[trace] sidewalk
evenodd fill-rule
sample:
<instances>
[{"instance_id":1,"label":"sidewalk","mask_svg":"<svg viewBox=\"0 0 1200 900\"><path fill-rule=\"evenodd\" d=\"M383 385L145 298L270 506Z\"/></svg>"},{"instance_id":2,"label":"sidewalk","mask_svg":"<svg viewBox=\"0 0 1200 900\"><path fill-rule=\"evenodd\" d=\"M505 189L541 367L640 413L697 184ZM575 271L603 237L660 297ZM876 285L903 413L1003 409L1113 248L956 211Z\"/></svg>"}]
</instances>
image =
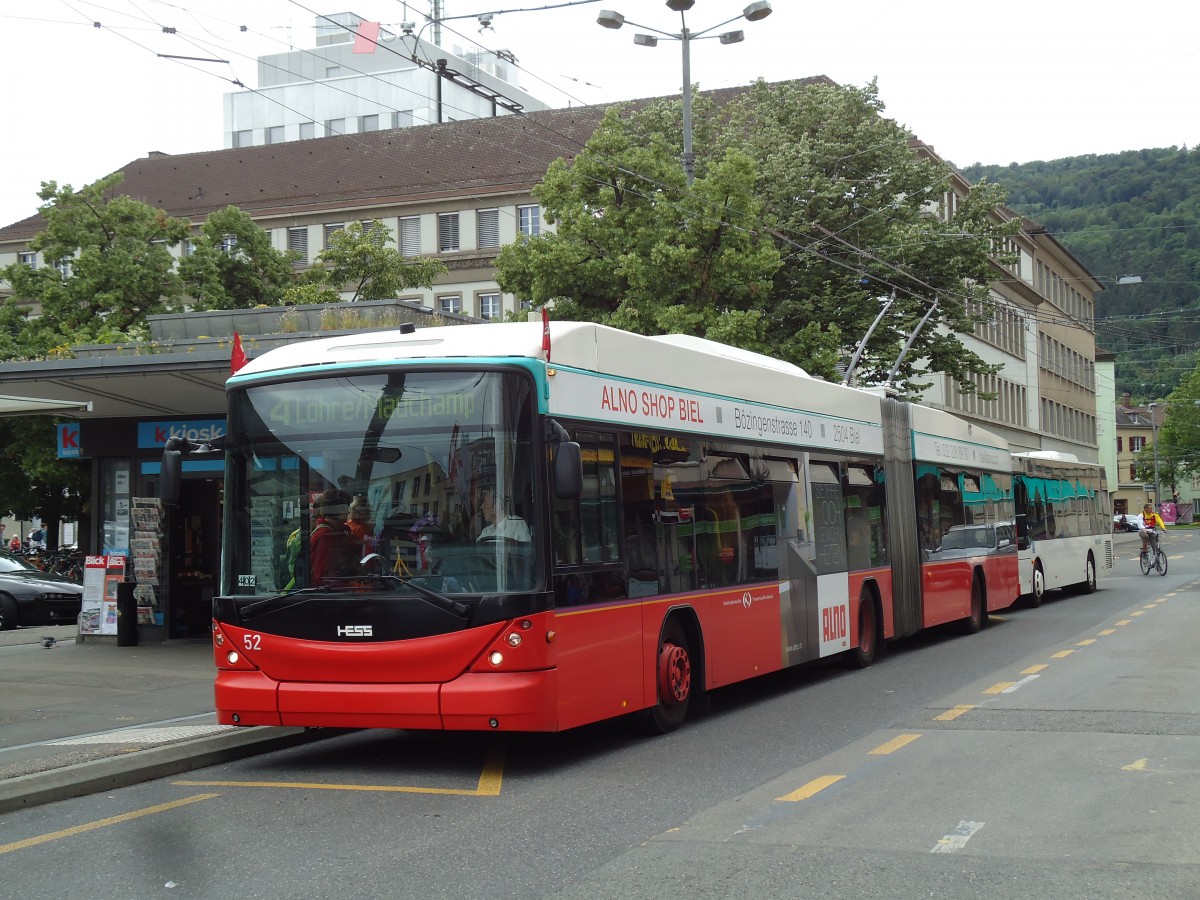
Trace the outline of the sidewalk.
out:
<instances>
[{"instance_id":1,"label":"sidewalk","mask_svg":"<svg viewBox=\"0 0 1200 900\"><path fill-rule=\"evenodd\" d=\"M313 734L297 728L238 728L215 724L212 648L208 639L175 641L117 648L114 638L77 641L74 625L0 631L0 812L107 790L208 766L309 740Z\"/></svg>"}]
</instances>

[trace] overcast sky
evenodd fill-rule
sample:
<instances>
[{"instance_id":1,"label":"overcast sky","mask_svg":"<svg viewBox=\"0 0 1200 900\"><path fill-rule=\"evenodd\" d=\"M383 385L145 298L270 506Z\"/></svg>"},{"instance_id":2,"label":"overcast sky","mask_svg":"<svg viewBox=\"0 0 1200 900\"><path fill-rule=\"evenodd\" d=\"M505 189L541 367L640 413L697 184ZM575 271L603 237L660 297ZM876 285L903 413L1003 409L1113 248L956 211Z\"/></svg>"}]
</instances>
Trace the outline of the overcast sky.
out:
<instances>
[{"instance_id":1,"label":"overcast sky","mask_svg":"<svg viewBox=\"0 0 1200 900\"><path fill-rule=\"evenodd\" d=\"M1176 0L1079 0L1014 0L1004 3L874 0L833 4L810 0L772 0L774 12L767 20L729 24L745 31L745 42L729 46L710 39L692 42L691 78L703 89L824 74L839 83L861 86L876 78L888 113L957 165L1016 162L1200 143L1197 96L1200 91L1200 6ZM314 45L314 14L350 11L397 28L403 20L421 22L429 4L384 0L348 0L319 6L317 0L0 0L0 81L8 93L0 149L0 224L10 224L36 212L38 186L47 179L79 188L154 150L177 154L223 147L222 98L235 79L256 87L256 56ZM521 87L556 107L679 93L681 81L680 42L664 40L655 48L633 46L637 26L604 30L595 23L600 9L614 9L644 26L677 34L681 19L660 0L521 0L489 7L484 0L444 0L444 47L475 41L488 49L511 49L522 66ZM693 34L739 15L748 0L697 0L686 21ZM158 54L228 59L228 64L168 60ZM504 9L483 32L472 14Z\"/></svg>"}]
</instances>

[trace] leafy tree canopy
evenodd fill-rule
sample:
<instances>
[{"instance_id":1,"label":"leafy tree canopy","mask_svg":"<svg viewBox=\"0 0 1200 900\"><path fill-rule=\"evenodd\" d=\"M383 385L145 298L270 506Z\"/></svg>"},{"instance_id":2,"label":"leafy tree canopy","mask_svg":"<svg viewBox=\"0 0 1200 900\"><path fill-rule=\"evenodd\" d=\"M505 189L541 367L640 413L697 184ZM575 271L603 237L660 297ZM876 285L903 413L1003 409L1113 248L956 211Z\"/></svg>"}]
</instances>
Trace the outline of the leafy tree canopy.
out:
<instances>
[{"instance_id":1,"label":"leafy tree canopy","mask_svg":"<svg viewBox=\"0 0 1200 900\"><path fill-rule=\"evenodd\" d=\"M0 269L0 277L14 289L4 313L5 324L15 327L14 340L3 345L13 358L35 358L72 345L118 341L141 334L146 315L177 307L181 297L181 286L169 248L184 239L189 223L128 197L110 194L123 180L119 172L78 190L45 181L39 195L45 202L39 210L47 227L30 241L30 249L41 252L44 259L61 261L63 267L48 265L35 270L18 263Z\"/></svg>"},{"instance_id":2,"label":"leafy tree canopy","mask_svg":"<svg viewBox=\"0 0 1200 900\"><path fill-rule=\"evenodd\" d=\"M300 283L291 289L285 298L291 303L338 302L341 298L340 291L353 290L351 301L364 301L394 298L404 291L417 287L431 287L436 278L448 270L440 260L423 257L405 257L397 249L386 245L393 235L391 229L376 220L367 223L355 222L333 233L328 247L318 255Z\"/></svg>"},{"instance_id":3,"label":"leafy tree canopy","mask_svg":"<svg viewBox=\"0 0 1200 900\"><path fill-rule=\"evenodd\" d=\"M970 374L992 369L962 345L956 334L972 330L971 307L987 309L992 250L1020 225L993 215L1004 194L988 183L976 187L947 222L927 212L949 187L950 170L911 152L908 132L884 117L874 84L862 89L827 86L767 85L761 82L722 111L700 96L694 101L696 181L688 190L678 160L682 133L680 103L660 102L627 117L612 109L574 162L556 161L535 193L557 231L503 248L497 264L501 286L538 306L553 301L557 315L596 321L641 332L684 331L764 352L831 379L878 313L880 297L895 289L898 297L887 322L875 332L858 371L862 378L883 380L911 332L936 299L935 317L920 333L898 375L900 384L915 392L930 371L947 372L970 390Z\"/></svg>"},{"instance_id":4,"label":"leafy tree canopy","mask_svg":"<svg viewBox=\"0 0 1200 900\"><path fill-rule=\"evenodd\" d=\"M294 280L293 267L294 253L278 251L272 246L269 234L239 207L229 206L210 215L192 239L193 252L179 261L178 272L185 289L192 299L192 308L199 310L237 309L279 304Z\"/></svg>"}]
</instances>

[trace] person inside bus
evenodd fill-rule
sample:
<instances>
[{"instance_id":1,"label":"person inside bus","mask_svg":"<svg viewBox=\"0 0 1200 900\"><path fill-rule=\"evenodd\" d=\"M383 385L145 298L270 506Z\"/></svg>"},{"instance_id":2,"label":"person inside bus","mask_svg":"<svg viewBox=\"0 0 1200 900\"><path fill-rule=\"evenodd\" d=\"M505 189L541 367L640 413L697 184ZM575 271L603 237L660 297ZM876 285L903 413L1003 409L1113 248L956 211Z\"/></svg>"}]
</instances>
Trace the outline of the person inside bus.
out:
<instances>
[{"instance_id":1,"label":"person inside bus","mask_svg":"<svg viewBox=\"0 0 1200 900\"><path fill-rule=\"evenodd\" d=\"M322 493L313 504L317 519L310 536L309 550L310 554L311 585L320 585L331 577L350 574L350 563L352 536L346 524L351 499L348 493L339 489L329 489Z\"/></svg>"},{"instance_id":2,"label":"person inside bus","mask_svg":"<svg viewBox=\"0 0 1200 900\"><path fill-rule=\"evenodd\" d=\"M1149 546L1153 546L1156 552L1158 547L1158 531L1165 531L1165 525L1162 519L1149 503L1145 503L1143 509L1141 520L1141 530L1142 552L1146 552Z\"/></svg>"},{"instance_id":3,"label":"person inside bus","mask_svg":"<svg viewBox=\"0 0 1200 900\"><path fill-rule=\"evenodd\" d=\"M481 530L476 540L483 541L501 539L523 542L531 542L531 535L528 525L522 518L511 513L508 509L508 498L503 498L503 502L497 505L495 488L488 487L482 492L480 506L482 515L487 524Z\"/></svg>"},{"instance_id":4,"label":"person inside bus","mask_svg":"<svg viewBox=\"0 0 1200 900\"><path fill-rule=\"evenodd\" d=\"M362 547L364 557L374 549L375 541L371 507L366 497L360 494L354 496L349 505L348 510L347 529Z\"/></svg>"}]
</instances>

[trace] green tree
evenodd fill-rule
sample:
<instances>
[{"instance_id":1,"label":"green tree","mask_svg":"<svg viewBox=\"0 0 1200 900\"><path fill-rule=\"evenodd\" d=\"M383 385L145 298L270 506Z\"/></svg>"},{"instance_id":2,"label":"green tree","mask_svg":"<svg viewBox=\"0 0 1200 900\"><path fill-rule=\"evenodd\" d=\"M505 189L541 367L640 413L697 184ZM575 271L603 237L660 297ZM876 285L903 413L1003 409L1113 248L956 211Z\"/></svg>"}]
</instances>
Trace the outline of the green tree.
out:
<instances>
[{"instance_id":1,"label":"green tree","mask_svg":"<svg viewBox=\"0 0 1200 900\"><path fill-rule=\"evenodd\" d=\"M1178 476L1173 476L1170 483L1173 490L1177 487L1176 481L1188 477L1200 477L1200 368L1195 368L1169 396L1166 402L1166 413L1162 424L1157 431L1160 480L1165 463L1177 469ZM1139 464L1143 461L1139 455Z\"/></svg>"},{"instance_id":2,"label":"green tree","mask_svg":"<svg viewBox=\"0 0 1200 900\"><path fill-rule=\"evenodd\" d=\"M880 299L895 290L896 301L866 347L856 374L864 381L883 382L907 339L936 301L936 308L897 372L897 384L914 394L928 385L930 373L947 372L966 390L972 390L971 375L995 370L963 345L958 334L973 332L976 316L987 316L991 309L988 283L996 276L991 261L1005 237L1018 231L1019 220L1003 221L996 213L1004 193L986 182L973 187L948 217L930 214L951 189L952 169L910 149L911 133L886 116L874 82L864 88L795 84L769 85L760 81L727 108L727 122L716 146L742 146L758 164L759 180L756 189L785 262L776 275L769 309L770 333L777 336L776 354L828 378L838 377L831 363L850 354L878 312Z\"/></svg>"},{"instance_id":3,"label":"green tree","mask_svg":"<svg viewBox=\"0 0 1200 900\"><path fill-rule=\"evenodd\" d=\"M193 299L193 308L199 310L239 309L278 304L295 281L293 266L295 253L278 251L272 246L269 234L239 207L229 206L209 215L192 241L193 252L179 261L178 272L186 290Z\"/></svg>"},{"instance_id":4,"label":"green tree","mask_svg":"<svg viewBox=\"0 0 1200 900\"><path fill-rule=\"evenodd\" d=\"M118 172L79 190L45 181L39 195L45 202L39 211L47 227L30 241L30 249L42 252L44 260L61 261L61 266L47 265L35 270L18 263L0 269L0 277L12 286L12 294L7 300L3 323L15 329L3 347L12 359L42 358L53 350L79 344L115 342L142 335L146 315L175 308L181 296L181 286L169 248L183 239L189 225L139 201L113 193L123 178Z\"/></svg>"},{"instance_id":5,"label":"green tree","mask_svg":"<svg viewBox=\"0 0 1200 900\"><path fill-rule=\"evenodd\" d=\"M781 264L771 236L742 224L757 221L762 210L752 191L757 172L747 154L731 149L709 166L688 192L675 152L663 134L631 128L615 109L609 110L584 149L571 164L556 160L534 193L556 230L503 247L496 262L498 285L539 307L552 302L557 316L599 322L646 334L680 331L757 348L767 347L762 312L770 293L771 277Z\"/></svg>"},{"instance_id":6,"label":"green tree","mask_svg":"<svg viewBox=\"0 0 1200 900\"><path fill-rule=\"evenodd\" d=\"M90 476L87 466L77 461L57 459L55 420L48 417L29 416L0 419L0 465L8 475L0 480L0 509L19 519L40 518L46 529L47 546L53 550L59 531L59 524L64 521L79 522L86 519L90 492Z\"/></svg>"},{"instance_id":7,"label":"green tree","mask_svg":"<svg viewBox=\"0 0 1200 900\"><path fill-rule=\"evenodd\" d=\"M331 235L328 247L319 254L300 285L290 290L286 299L292 303L339 302L342 290L352 290L351 302L394 298L404 291L417 287L432 287L434 280L448 270L440 260L423 257L405 257L396 248L387 246L392 236L392 230L377 220L366 223L355 222Z\"/></svg>"},{"instance_id":8,"label":"green tree","mask_svg":"<svg viewBox=\"0 0 1200 900\"><path fill-rule=\"evenodd\" d=\"M538 306L553 301L558 315L598 321L646 333L681 330L764 352L831 379L879 311L879 296L898 291L889 321L875 332L858 371L864 379L883 380L908 336L936 299L937 307L899 371L899 383L912 393L928 384L928 372L947 372L970 391L972 374L994 370L959 341L989 309L993 249L1020 226L995 215L1004 195L991 184L975 187L947 222L927 211L950 187L951 169L911 152L909 133L884 116L874 88L759 84L721 111L698 96L695 105L696 183L688 190L678 163L681 129L678 103L661 102L628 116L611 109L585 148L570 164L557 160L534 192L557 232L503 248L497 263L499 285Z\"/></svg>"}]
</instances>

